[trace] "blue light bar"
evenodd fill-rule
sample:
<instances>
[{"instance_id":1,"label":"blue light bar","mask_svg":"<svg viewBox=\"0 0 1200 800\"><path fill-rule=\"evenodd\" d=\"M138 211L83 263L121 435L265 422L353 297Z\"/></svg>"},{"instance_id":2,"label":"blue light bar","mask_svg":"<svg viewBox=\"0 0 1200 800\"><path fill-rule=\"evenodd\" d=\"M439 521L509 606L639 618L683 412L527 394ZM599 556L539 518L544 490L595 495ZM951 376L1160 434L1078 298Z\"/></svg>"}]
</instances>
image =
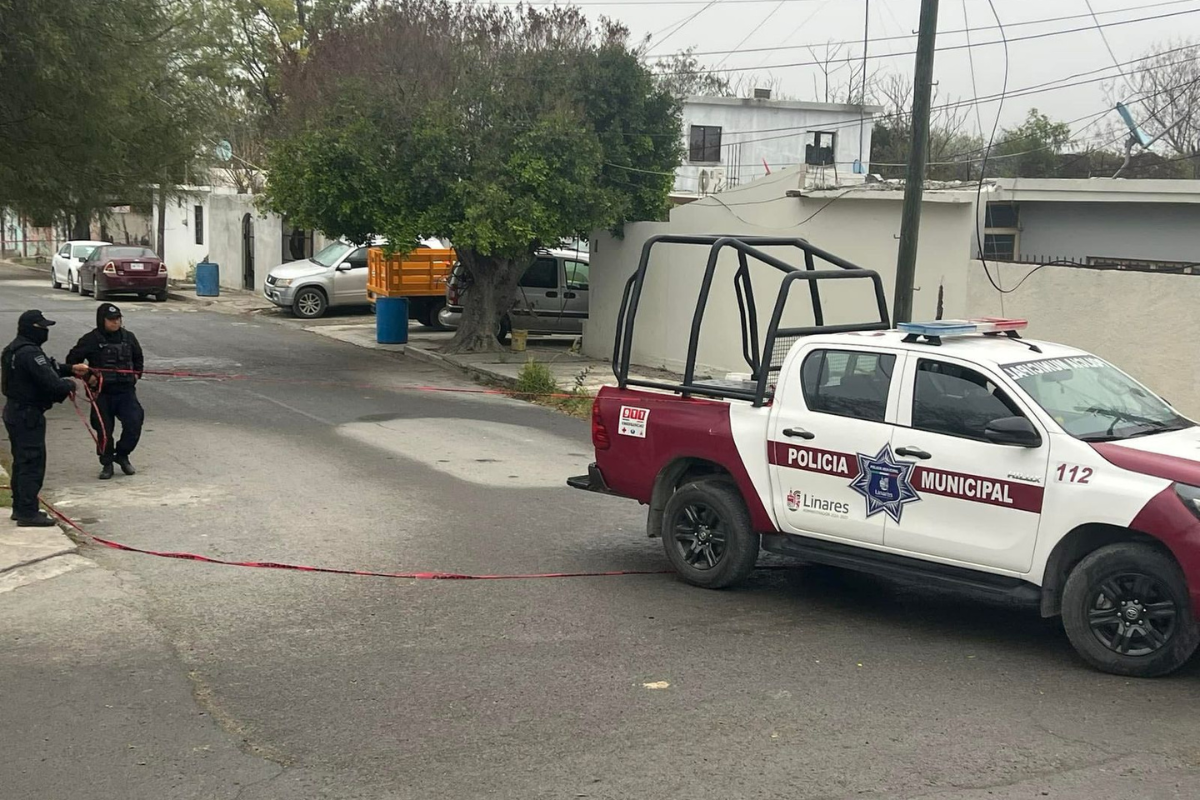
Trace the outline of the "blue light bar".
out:
<instances>
[{"instance_id":1,"label":"blue light bar","mask_svg":"<svg viewBox=\"0 0 1200 800\"><path fill-rule=\"evenodd\" d=\"M945 320L932 322L914 323L898 323L897 328L904 333L912 335L939 337L964 335L979 332L979 326L975 323L958 320Z\"/></svg>"}]
</instances>

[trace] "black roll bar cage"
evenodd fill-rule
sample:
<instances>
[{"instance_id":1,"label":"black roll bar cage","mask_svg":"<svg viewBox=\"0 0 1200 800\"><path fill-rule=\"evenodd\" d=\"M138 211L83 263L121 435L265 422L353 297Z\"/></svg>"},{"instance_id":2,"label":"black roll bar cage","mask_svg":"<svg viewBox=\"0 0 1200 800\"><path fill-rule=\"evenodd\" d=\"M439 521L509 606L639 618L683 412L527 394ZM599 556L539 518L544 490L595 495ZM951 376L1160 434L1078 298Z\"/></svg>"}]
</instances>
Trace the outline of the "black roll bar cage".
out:
<instances>
[{"instance_id":1,"label":"black roll bar cage","mask_svg":"<svg viewBox=\"0 0 1200 800\"><path fill-rule=\"evenodd\" d=\"M816 334L889 330L891 326L882 280L876 271L862 268L812 245L803 238L714 235L667 235L651 236L643 245L637 270L626 282L617 319L612 365L620 389L631 386L679 392L686 398L695 395L746 400L758 407L766 402L770 373L779 371L783 365L773 363L774 349L779 338L797 338ZM683 382L676 384L630 378L629 373L635 322L652 250L658 244L709 246L709 253L691 325ZM734 277L734 289L740 313L743 357L750 368L754 390L696 383L695 374L700 332L720 254L726 247L735 250L738 256L738 267ZM879 321L860 323L825 325L819 285L821 280L868 279L873 285ZM751 258L784 273L762 349L759 348L758 318L749 266ZM796 328L779 328L791 287L797 281L807 282L815 325ZM803 253L804 269L799 268L758 249L759 247L795 247ZM816 259L831 265L837 269L817 269Z\"/></svg>"}]
</instances>

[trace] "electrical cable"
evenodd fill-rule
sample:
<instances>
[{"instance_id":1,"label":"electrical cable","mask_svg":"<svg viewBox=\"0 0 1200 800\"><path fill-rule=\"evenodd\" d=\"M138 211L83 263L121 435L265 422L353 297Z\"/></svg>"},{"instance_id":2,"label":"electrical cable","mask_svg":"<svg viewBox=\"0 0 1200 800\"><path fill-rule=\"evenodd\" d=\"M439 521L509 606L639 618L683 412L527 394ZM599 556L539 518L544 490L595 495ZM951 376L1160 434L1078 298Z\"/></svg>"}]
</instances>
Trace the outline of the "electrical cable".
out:
<instances>
[{"instance_id":1,"label":"electrical cable","mask_svg":"<svg viewBox=\"0 0 1200 800\"><path fill-rule=\"evenodd\" d=\"M779 0L772 9L741 41L714 66L714 69L720 68L731 55L739 51L742 45L756 34L784 5L783 0Z\"/></svg>"},{"instance_id":2,"label":"electrical cable","mask_svg":"<svg viewBox=\"0 0 1200 800\"><path fill-rule=\"evenodd\" d=\"M815 47L858 45L860 40L844 40L796 45L780 45L739 50L696 51L691 54L697 56L720 55L736 52L744 53L775 52L786 50L803 50ZM1084 19L1096 19L1088 14L1069 15L1008 23L1006 28L1023 27ZM1145 4L1135 7L1130 7L1100 11L1098 15L1107 15L1130 12L1197 2L1197 0L1166 0L1162 2ZM971 27L939 32L939 37L980 32L997 30L995 25ZM885 36L872 39L871 44L916 39L917 33ZM817 12L813 13L784 40L785 41L799 31ZM826 5L832 0L822 0L821 7ZM1079 29L1083 31L1091 31L1093 26ZM669 55L664 55L660 58L669 58Z\"/></svg>"},{"instance_id":3,"label":"electrical cable","mask_svg":"<svg viewBox=\"0 0 1200 800\"><path fill-rule=\"evenodd\" d=\"M981 165L975 205L976 217L976 236L981 264L989 281L995 289L1003 294L1003 290L992 276L987 263L983 229L986 213L986 207L981 213L982 192L986 175L988 159L998 131L1008 85L1010 66L1009 50L1003 26L993 0L987 0L989 6L1000 30L1001 37L1004 42L1004 69L1001 96L989 142Z\"/></svg>"},{"instance_id":4,"label":"electrical cable","mask_svg":"<svg viewBox=\"0 0 1200 800\"><path fill-rule=\"evenodd\" d=\"M1200 13L1200 8L1117 21L1092 26L1066 29L1039 33L1020 37L1008 37L976 43L971 45L961 44L935 48L935 52L947 52L1002 44L1006 49L1012 43L1037 40L1092 31L1095 27L1106 28L1159 20ZM721 71L726 73L751 71L759 68L776 69L784 69L808 66L821 66L823 61L808 61L761 65L750 67L726 67ZM870 54L869 59L906 57L917 54L915 50L908 51ZM699 69L659 73L665 76L699 75L712 72L706 69Z\"/></svg>"}]
</instances>

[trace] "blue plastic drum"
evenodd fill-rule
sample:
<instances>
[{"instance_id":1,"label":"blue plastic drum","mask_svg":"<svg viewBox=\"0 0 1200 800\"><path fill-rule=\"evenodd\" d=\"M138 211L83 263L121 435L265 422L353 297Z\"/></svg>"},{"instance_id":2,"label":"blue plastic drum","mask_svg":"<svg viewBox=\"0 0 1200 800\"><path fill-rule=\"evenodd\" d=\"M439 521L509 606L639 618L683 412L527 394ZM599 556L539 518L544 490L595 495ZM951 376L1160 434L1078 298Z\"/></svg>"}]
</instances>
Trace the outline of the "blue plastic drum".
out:
<instances>
[{"instance_id":1,"label":"blue plastic drum","mask_svg":"<svg viewBox=\"0 0 1200 800\"><path fill-rule=\"evenodd\" d=\"M196 265L195 278L197 296L208 297L214 297L219 296L219 264L211 262L201 262Z\"/></svg>"},{"instance_id":2,"label":"blue plastic drum","mask_svg":"<svg viewBox=\"0 0 1200 800\"><path fill-rule=\"evenodd\" d=\"M377 344L406 344L408 340L408 299L403 297L377 297L375 302L376 310Z\"/></svg>"}]
</instances>

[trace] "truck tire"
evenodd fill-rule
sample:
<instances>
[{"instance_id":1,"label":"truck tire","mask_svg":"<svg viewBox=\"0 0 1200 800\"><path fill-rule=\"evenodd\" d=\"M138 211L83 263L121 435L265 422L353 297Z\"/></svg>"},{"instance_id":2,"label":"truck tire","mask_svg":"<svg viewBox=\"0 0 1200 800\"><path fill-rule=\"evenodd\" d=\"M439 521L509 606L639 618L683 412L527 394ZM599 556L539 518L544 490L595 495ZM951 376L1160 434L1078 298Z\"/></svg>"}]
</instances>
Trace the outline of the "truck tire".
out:
<instances>
[{"instance_id":1,"label":"truck tire","mask_svg":"<svg viewBox=\"0 0 1200 800\"><path fill-rule=\"evenodd\" d=\"M445 307L445 300L439 301L432 301L428 302L422 312L419 322L425 327L437 330L443 329L438 320L438 316L441 309Z\"/></svg>"},{"instance_id":2,"label":"truck tire","mask_svg":"<svg viewBox=\"0 0 1200 800\"><path fill-rule=\"evenodd\" d=\"M1171 557L1149 545L1136 543L1119 543L1100 548L1087 556L1071 571L1064 588L1062 610L1064 627L1074 648L1084 660L1101 671L1118 675L1147 678L1165 675L1182 667L1191 657L1200 643L1200 630L1193 613L1186 580L1179 566Z\"/></svg>"},{"instance_id":3,"label":"truck tire","mask_svg":"<svg viewBox=\"0 0 1200 800\"><path fill-rule=\"evenodd\" d=\"M662 538L665 552L673 567L684 581L705 588L717 589L732 586L743 581L754 569L759 551L759 536L753 529L744 501L735 486L726 479L706 479L688 484L678 489L667 502L663 515Z\"/></svg>"}]
</instances>

